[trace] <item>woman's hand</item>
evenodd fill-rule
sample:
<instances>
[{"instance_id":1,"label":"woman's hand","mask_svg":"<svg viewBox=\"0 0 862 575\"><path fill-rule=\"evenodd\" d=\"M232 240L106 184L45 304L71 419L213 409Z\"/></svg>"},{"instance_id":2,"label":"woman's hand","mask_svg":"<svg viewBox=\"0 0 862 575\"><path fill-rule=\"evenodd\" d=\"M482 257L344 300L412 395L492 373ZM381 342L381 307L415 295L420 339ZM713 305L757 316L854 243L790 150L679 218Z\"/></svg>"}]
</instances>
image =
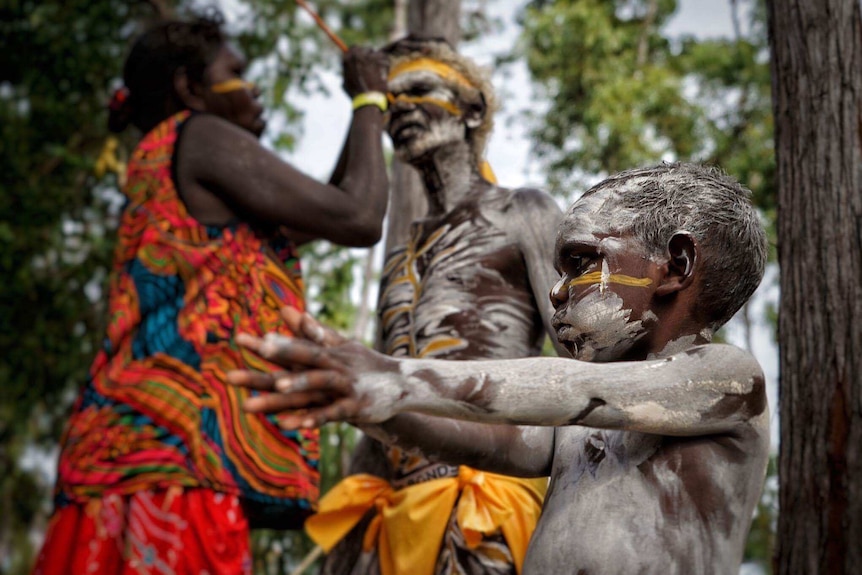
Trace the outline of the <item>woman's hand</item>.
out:
<instances>
[{"instance_id":1,"label":"woman's hand","mask_svg":"<svg viewBox=\"0 0 862 575\"><path fill-rule=\"evenodd\" d=\"M352 98L359 94L367 92L380 92L385 94L387 90L387 82L389 59L384 53L365 47L355 46L349 48L343 57L343 74L344 78L343 85L345 92Z\"/></svg>"}]
</instances>

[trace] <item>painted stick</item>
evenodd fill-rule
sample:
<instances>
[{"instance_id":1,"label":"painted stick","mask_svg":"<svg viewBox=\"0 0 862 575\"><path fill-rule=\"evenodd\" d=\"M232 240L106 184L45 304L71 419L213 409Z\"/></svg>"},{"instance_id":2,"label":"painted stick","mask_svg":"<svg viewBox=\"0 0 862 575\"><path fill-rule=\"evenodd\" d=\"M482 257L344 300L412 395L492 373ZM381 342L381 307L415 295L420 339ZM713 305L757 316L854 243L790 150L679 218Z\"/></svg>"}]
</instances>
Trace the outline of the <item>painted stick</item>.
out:
<instances>
[{"instance_id":1,"label":"painted stick","mask_svg":"<svg viewBox=\"0 0 862 575\"><path fill-rule=\"evenodd\" d=\"M316 23L333 42L340 48L342 52L346 52L348 48L341 38L331 30L319 15L303 0L296 0L297 5L304 9L309 13Z\"/></svg>"}]
</instances>

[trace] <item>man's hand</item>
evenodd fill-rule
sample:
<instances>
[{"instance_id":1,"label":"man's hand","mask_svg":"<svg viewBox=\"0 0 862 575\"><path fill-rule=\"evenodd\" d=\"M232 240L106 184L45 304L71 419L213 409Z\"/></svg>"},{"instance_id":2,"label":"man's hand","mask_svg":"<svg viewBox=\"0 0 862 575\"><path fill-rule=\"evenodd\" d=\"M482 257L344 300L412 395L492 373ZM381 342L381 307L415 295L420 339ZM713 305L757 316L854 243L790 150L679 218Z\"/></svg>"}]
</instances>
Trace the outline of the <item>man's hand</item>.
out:
<instances>
[{"instance_id":1,"label":"man's hand","mask_svg":"<svg viewBox=\"0 0 862 575\"><path fill-rule=\"evenodd\" d=\"M245 370L232 371L226 375L229 383L261 391L271 392L246 399L243 407L248 412L280 413L279 424L282 428L289 429L317 427L331 421L346 421L358 423L374 423L386 420L393 415L391 401L384 401L387 394L381 385L371 385L374 398L362 392L357 384L359 374L367 372L383 374L393 371L393 362L355 341L347 339L320 324L309 315L287 307L281 310L289 329L296 335L292 338L271 333L262 338L244 334L237 335L237 343L251 350L286 370L267 373Z\"/></svg>"}]
</instances>

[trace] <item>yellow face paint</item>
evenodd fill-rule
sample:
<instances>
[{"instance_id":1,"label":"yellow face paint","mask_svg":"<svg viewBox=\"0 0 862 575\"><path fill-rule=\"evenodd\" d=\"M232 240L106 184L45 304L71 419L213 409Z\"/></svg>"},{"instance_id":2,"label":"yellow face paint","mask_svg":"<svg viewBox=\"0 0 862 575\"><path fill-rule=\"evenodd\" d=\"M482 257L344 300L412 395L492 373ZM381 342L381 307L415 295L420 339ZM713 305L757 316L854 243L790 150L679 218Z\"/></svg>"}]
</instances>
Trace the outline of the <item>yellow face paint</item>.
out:
<instances>
[{"instance_id":1,"label":"yellow face paint","mask_svg":"<svg viewBox=\"0 0 862 575\"><path fill-rule=\"evenodd\" d=\"M253 91L255 87L255 83L238 78L237 78L214 84L210 87L211 92L222 94L246 89L250 91Z\"/></svg>"},{"instance_id":2,"label":"yellow face paint","mask_svg":"<svg viewBox=\"0 0 862 575\"><path fill-rule=\"evenodd\" d=\"M497 184L498 182L494 172L490 165L486 160L482 160L479 165L479 171L483 178L487 181L493 184Z\"/></svg>"},{"instance_id":3,"label":"yellow face paint","mask_svg":"<svg viewBox=\"0 0 862 575\"><path fill-rule=\"evenodd\" d=\"M427 58L416 58L418 59L409 60L398 64L390 70L388 81L391 82L398 76L409 72L420 71L429 71L449 82L468 88L477 89L464 75L448 65L433 59Z\"/></svg>"},{"instance_id":4,"label":"yellow face paint","mask_svg":"<svg viewBox=\"0 0 862 575\"><path fill-rule=\"evenodd\" d=\"M652 280L648 278L637 278L620 274L611 274L606 277L606 282L621 285L633 287L646 287L652 284ZM596 271L575 278L568 282L567 286L594 284L602 283L603 277L601 271Z\"/></svg>"},{"instance_id":5,"label":"yellow face paint","mask_svg":"<svg viewBox=\"0 0 862 575\"><path fill-rule=\"evenodd\" d=\"M387 93L387 98L389 99L390 105L399 102L417 104L431 104L439 107L445 110L455 116L460 116L462 113L460 109L453 103L440 99L424 96L410 96L403 94L395 96L391 93Z\"/></svg>"}]
</instances>

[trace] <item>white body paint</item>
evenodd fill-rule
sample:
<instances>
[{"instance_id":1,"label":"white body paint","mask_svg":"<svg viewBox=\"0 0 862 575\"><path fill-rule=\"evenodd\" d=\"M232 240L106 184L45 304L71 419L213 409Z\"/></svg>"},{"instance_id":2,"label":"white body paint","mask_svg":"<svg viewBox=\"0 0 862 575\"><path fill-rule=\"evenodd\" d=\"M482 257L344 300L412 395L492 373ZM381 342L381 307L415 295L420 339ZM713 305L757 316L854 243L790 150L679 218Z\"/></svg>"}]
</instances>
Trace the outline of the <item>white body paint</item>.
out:
<instances>
[{"instance_id":1,"label":"white body paint","mask_svg":"<svg viewBox=\"0 0 862 575\"><path fill-rule=\"evenodd\" d=\"M584 361L607 361L617 357L631 347L644 331L641 320L630 321L630 310L624 309L622 299L613 292L600 289L587 294L576 306L568 308L564 320L567 325L558 331L558 336L561 342L573 342L577 347L575 358Z\"/></svg>"},{"instance_id":2,"label":"white body paint","mask_svg":"<svg viewBox=\"0 0 862 575\"><path fill-rule=\"evenodd\" d=\"M382 279L380 304L383 340L382 351L395 357L444 358L512 358L538 355L544 335L542 319L535 303L519 247L500 222L510 204L511 191L494 188L481 196L474 198L441 219L413 223L411 243L389 256Z\"/></svg>"},{"instance_id":3,"label":"white body paint","mask_svg":"<svg viewBox=\"0 0 862 575\"><path fill-rule=\"evenodd\" d=\"M513 230L517 219L512 212L520 209L511 190L491 187L462 199L443 215L413 222L409 245L392 253L384 267L379 305L381 324L381 350L394 357L434 358L455 360L529 357L539 355L546 330L540 310L544 306L546 317L550 315L550 306L546 299L537 302L522 246ZM391 446L388 452L395 484L408 482L431 473L457 474L457 467L429 461L417 448L406 451ZM549 284L553 270L547 269L545 286ZM557 218L557 212L549 212L546 216Z\"/></svg>"},{"instance_id":4,"label":"white body paint","mask_svg":"<svg viewBox=\"0 0 862 575\"><path fill-rule=\"evenodd\" d=\"M366 416L379 421L399 412L414 411L477 422L557 426L551 438L535 435L531 449L542 450L552 441L551 484L523 571L524 575L579 573L616 575L621 573L676 574L736 574L740 563L746 534L764 480L769 444L769 420L760 368L749 354L731 346L713 344L691 348L668 359L597 364L550 358L465 363L429 360L398 362L398 373L363 373L354 388L360 397L375 398ZM477 440L467 432L463 437L448 436L446 449L467 458L496 451L496 465L519 456ZM430 444L440 439L432 436L425 441Z\"/></svg>"},{"instance_id":5,"label":"white body paint","mask_svg":"<svg viewBox=\"0 0 862 575\"><path fill-rule=\"evenodd\" d=\"M736 575L741 561L745 539L765 477L769 444L769 414L761 369L749 354L731 346L708 343L716 317L705 313L699 303L699 248L691 235L674 234L664 253L648 253L645 243L626 231L634 212L617 209L615 189L588 196L575 204L559 229L555 260L562 277L550 292L556 311L553 322L561 341L567 343L575 356L610 363L590 363L554 358L454 362L429 359L376 361L369 371L345 354L340 356L352 367L357 421L381 424L391 439L435 453L435 457L500 473L527 476L551 475L549 491L521 574L615 575L624 573ZM421 419L415 428L402 425L397 434L389 427L392 416L412 412L498 426L433 424ZM620 186L640 186L635 179Z\"/></svg>"}]
</instances>

